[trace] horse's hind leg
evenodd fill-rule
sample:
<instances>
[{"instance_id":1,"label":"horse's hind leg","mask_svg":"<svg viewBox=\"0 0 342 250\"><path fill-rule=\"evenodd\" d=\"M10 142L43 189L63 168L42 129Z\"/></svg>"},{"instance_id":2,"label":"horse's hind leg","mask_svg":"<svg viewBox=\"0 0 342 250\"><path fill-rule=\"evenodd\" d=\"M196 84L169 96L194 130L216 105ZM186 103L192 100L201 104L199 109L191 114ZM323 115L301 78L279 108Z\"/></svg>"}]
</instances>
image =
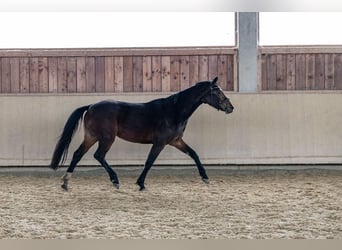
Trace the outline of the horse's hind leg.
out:
<instances>
[{"instance_id":1,"label":"horse's hind leg","mask_svg":"<svg viewBox=\"0 0 342 250\"><path fill-rule=\"evenodd\" d=\"M99 161L100 164L104 167L107 172L109 176L111 181L116 188L119 188L119 181L116 173L115 172L109 165L105 159L105 156L114 141L114 139L110 140L100 140L99 142L99 146L94 155L95 159Z\"/></svg>"},{"instance_id":2,"label":"horse's hind leg","mask_svg":"<svg viewBox=\"0 0 342 250\"><path fill-rule=\"evenodd\" d=\"M84 155L89 149L96 141L95 139L85 136L84 140L77 150L74 152L72 160L66 172L62 177L62 183L61 187L65 190L67 191L68 189L68 183L77 164L81 159Z\"/></svg>"}]
</instances>

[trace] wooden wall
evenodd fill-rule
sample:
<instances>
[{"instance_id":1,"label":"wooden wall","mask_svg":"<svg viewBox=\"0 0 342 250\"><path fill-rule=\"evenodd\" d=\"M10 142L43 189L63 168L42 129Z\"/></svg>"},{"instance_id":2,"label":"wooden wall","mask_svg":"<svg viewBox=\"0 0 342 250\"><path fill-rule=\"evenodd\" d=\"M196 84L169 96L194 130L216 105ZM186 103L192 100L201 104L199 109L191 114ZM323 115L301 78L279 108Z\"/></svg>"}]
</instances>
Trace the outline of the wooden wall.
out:
<instances>
[{"instance_id":1,"label":"wooden wall","mask_svg":"<svg viewBox=\"0 0 342 250\"><path fill-rule=\"evenodd\" d=\"M172 92L184 89L199 81L211 79L218 75L221 87L227 91L236 91L236 49L224 47L211 48L167 48L133 49L62 49L32 50L0 50L0 93L92 93L97 92L101 93L122 92Z\"/></svg>"},{"instance_id":2,"label":"wooden wall","mask_svg":"<svg viewBox=\"0 0 342 250\"><path fill-rule=\"evenodd\" d=\"M190 48L141 48L119 49L53 49L0 50L0 93L97 93L132 92L175 92L186 88L199 81L211 79L218 75L221 87L227 91L238 91L237 61L237 48L231 47L210 47ZM342 46L269 47L259 47L259 78L258 87L259 91L275 91L284 90L288 91L303 90L342 90Z\"/></svg>"},{"instance_id":3,"label":"wooden wall","mask_svg":"<svg viewBox=\"0 0 342 250\"><path fill-rule=\"evenodd\" d=\"M259 48L259 90L342 90L342 46L333 46L307 47L263 47Z\"/></svg>"}]
</instances>

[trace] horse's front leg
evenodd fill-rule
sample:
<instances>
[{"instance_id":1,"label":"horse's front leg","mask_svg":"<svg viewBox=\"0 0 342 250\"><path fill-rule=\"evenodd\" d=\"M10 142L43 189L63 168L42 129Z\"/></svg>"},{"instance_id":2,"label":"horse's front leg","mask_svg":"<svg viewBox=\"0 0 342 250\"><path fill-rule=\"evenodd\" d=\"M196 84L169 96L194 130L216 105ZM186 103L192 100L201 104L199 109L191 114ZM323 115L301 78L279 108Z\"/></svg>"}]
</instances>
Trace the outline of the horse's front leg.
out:
<instances>
[{"instance_id":1,"label":"horse's front leg","mask_svg":"<svg viewBox=\"0 0 342 250\"><path fill-rule=\"evenodd\" d=\"M144 184L146 176L151 167L161 151L162 151L165 146L165 144L159 145L154 144L151 149L149 153L148 157L145 163L144 168L142 172L137 180L136 184L140 187L140 191L141 191L145 190L145 186Z\"/></svg>"},{"instance_id":2,"label":"horse's front leg","mask_svg":"<svg viewBox=\"0 0 342 250\"><path fill-rule=\"evenodd\" d=\"M181 139L176 141L175 141L170 144L171 145L175 147L184 153L190 156L195 162L197 166L199 173L202 178L203 182L204 182L207 184L209 184L209 179L206 173L205 169L200 161L199 157L196 152Z\"/></svg>"}]
</instances>

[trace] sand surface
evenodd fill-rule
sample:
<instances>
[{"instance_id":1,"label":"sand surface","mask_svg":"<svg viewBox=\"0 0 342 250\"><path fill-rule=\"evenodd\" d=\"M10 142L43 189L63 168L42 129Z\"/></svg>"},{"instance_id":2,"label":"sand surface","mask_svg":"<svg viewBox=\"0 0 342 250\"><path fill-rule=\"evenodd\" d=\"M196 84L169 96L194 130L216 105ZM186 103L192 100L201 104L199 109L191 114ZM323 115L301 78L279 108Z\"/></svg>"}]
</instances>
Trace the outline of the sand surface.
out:
<instances>
[{"instance_id":1,"label":"sand surface","mask_svg":"<svg viewBox=\"0 0 342 250\"><path fill-rule=\"evenodd\" d=\"M64 171L0 171L0 239L81 239L85 238L96 239L239 239L247 238L260 239L294 239L299 238L312 239L342 239L342 171L309 170L295 171L235 171L215 170L208 167L207 171L211 181L210 185L204 184L192 168L188 169L153 170L146 180L147 191L139 193L138 188L134 183L141 169L131 170L117 170L120 180L120 190L115 189L102 169L75 172L70 182L70 191L66 192L59 187L60 178Z\"/></svg>"}]
</instances>

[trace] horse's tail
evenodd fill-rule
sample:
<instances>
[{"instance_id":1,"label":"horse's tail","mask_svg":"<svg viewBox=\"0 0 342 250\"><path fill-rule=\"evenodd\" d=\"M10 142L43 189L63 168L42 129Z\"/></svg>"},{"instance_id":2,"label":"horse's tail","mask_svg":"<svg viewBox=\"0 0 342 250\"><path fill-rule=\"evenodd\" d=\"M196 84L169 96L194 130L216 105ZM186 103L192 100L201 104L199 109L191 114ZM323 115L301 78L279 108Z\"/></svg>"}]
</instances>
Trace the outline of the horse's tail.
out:
<instances>
[{"instance_id":1,"label":"horse's tail","mask_svg":"<svg viewBox=\"0 0 342 250\"><path fill-rule=\"evenodd\" d=\"M84 106L79 108L74 111L73 112L68 119L65 125L62 133L56 145L50 165L51 166L49 167L56 171L59 166L59 163L63 164L66 159L70 143L77 129L79 124L82 120L84 112L88 110L90 106L89 104L88 106Z\"/></svg>"}]
</instances>

